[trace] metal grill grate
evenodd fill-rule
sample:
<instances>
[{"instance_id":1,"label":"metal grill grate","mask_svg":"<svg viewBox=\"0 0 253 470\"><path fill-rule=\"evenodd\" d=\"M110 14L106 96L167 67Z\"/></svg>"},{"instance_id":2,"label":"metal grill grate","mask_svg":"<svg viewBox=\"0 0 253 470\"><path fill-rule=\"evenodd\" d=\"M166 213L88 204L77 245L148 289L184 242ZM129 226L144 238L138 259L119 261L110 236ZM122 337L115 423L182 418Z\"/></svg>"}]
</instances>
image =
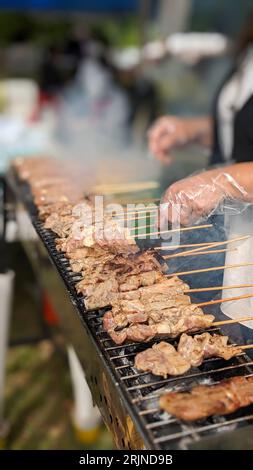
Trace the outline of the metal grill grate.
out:
<instances>
[{"instance_id":1,"label":"metal grill grate","mask_svg":"<svg viewBox=\"0 0 253 470\"><path fill-rule=\"evenodd\" d=\"M146 445L154 449L180 449L189 448L190 444L200 440L204 437L213 435L220 431L229 431L240 426L246 426L253 421L253 405L226 416L218 416L188 424L171 417L158 408L158 397L165 390L183 390L198 384L215 382L236 375L253 376L253 362L245 352L227 362L218 358L206 359L199 368L192 369L186 374L180 377L170 377L166 379L158 378L149 373L140 373L133 366L135 354L149 347L156 341L152 340L148 343L135 343L124 345L115 345L103 329L102 324L103 310L91 312L86 312L83 303L83 297L76 294L74 285L82 276L71 272L68 261L63 254L55 250L54 235L50 230L43 229L43 225L36 215L36 209L31 202L31 198L27 193L27 186L22 184L26 194L20 194L30 214L34 226L64 282L69 293L70 299L78 311L83 324L91 332L97 348L102 352L107 365L119 385L119 390L128 410L140 430ZM207 331L218 331L218 328L211 328ZM177 344L173 339L172 344Z\"/></svg>"}]
</instances>

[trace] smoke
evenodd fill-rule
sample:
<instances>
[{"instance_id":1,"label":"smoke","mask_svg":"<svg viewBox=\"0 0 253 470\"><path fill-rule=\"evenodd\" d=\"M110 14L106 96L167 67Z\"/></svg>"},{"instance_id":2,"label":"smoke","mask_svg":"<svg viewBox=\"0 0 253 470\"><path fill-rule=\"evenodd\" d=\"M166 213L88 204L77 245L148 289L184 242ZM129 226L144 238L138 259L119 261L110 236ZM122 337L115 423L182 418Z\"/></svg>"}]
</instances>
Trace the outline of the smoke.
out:
<instances>
[{"instance_id":1,"label":"smoke","mask_svg":"<svg viewBox=\"0 0 253 470\"><path fill-rule=\"evenodd\" d=\"M128 123L128 105L124 96L114 89L110 89L103 99L93 100L81 90L72 90L68 95L63 97L57 111L55 132L52 147L53 153L66 163L71 174L75 179L76 184L80 184L90 192L95 184L108 183L108 184L125 182L158 180L160 172L160 165L154 160L149 160L146 144L133 142ZM136 199L142 195L136 194Z\"/></svg>"}]
</instances>

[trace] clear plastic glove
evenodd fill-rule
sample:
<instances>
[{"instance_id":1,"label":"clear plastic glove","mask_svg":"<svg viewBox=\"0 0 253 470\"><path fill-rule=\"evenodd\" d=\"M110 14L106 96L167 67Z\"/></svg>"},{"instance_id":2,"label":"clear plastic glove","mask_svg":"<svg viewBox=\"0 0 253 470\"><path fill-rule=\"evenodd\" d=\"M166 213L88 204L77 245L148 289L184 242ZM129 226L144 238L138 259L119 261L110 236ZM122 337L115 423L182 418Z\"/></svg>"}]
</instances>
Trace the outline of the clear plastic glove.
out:
<instances>
[{"instance_id":1,"label":"clear plastic glove","mask_svg":"<svg viewBox=\"0 0 253 470\"><path fill-rule=\"evenodd\" d=\"M242 186L241 178L237 177L226 170L226 168L203 172L195 176L188 177L173 184L167 189L162 199L162 203L166 203L168 207L168 217L169 221L178 222L182 225L186 225L191 224L199 220L205 216L211 215L221 202L225 199L235 199L249 201L249 194L246 187ZM163 225L167 222L164 215L161 225Z\"/></svg>"}]
</instances>

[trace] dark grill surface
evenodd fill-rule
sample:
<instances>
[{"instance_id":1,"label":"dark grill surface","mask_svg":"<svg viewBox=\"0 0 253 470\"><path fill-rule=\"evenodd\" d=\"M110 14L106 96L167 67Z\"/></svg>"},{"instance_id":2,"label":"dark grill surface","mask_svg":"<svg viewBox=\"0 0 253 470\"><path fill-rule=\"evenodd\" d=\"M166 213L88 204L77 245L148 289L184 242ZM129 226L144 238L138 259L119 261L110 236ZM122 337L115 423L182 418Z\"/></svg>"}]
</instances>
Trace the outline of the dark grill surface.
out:
<instances>
[{"instance_id":1,"label":"dark grill surface","mask_svg":"<svg viewBox=\"0 0 253 470\"><path fill-rule=\"evenodd\" d=\"M204 437L209 437L220 432L232 431L235 427L246 426L253 423L253 405L226 416L214 417L188 424L180 421L159 410L157 397L166 390L183 390L198 384L210 384L235 375L253 376L253 361L244 353L228 362L221 359L208 359L198 368L192 368L186 375L162 379L151 374L138 372L133 366L135 353L145 349L155 342L154 340L144 344L136 343L120 346L114 344L102 327L102 317L105 310L90 312L86 312L83 305L83 299L81 295L77 295L73 285L82 277L71 272L68 261L64 256L55 249L54 234L49 230L45 230L42 223L37 218L36 209L33 205L27 185L21 184L18 189L19 195L26 204L34 226L45 246L51 259L55 265L67 288L71 301L75 306L83 324L90 332L94 341L94 347L98 348L103 355L105 367L109 369L119 386L119 392L147 447L155 449L186 449ZM208 331L220 331L216 328L212 328ZM171 342L176 345L176 340Z\"/></svg>"}]
</instances>

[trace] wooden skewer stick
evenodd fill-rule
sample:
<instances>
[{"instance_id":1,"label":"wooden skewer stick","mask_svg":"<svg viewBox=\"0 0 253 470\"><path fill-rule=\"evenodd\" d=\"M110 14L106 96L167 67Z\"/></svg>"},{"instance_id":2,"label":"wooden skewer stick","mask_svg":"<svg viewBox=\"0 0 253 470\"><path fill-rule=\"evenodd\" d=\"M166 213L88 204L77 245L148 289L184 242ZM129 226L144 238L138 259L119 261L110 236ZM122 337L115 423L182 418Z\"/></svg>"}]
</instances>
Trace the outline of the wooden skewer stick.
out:
<instances>
[{"instance_id":1,"label":"wooden skewer stick","mask_svg":"<svg viewBox=\"0 0 253 470\"><path fill-rule=\"evenodd\" d=\"M125 215L129 215L142 213L151 213L151 212L159 210L159 206L156 205L156 207L147 208L149 207L143 208L135 208L134 210L130 210L132 211L126 209L126 211L117 211L117 213L116 215L124 214ZM113 211L107 208L105 210L110 213L113 212Z\"/></svg>"},{"instance_id":2,"label":"wooden skewer stick","mask_svg":"<svg viewBox=\"0 0 253 470\"><path fill-rule=\"evenodd\" d=\"M233 301L240 300L247 298L249 298L253 297L253 294L246 294L244 295L238 296L221 299L213 300L205 302L198 303L197 306L200 307L216 304Z\"/></svg>"},{"instance_id":3,"label":"wooden skewer stick","mask_svg":"<svg viewBox=\"0 0 253 470\"><path fill-rule=\"evenodd\" d=\"M168 205L167 203L164 203L157 205L154 206L156 207L134 208L128 211L127 206L129 204L138 204L146 202L157 202L161 199L158 198L154 198L156 199L145 199L145 202L143 199L138 201L128 202L128 203L126 206L126 213L124 210L120 212L123 214L125 213L129 214L133 214L143 212L147 212L147 213L159 210L164 207ZM110 210L108 210L108 212L113 212Z\"/></svg>"},{"instance_id":4,"label":"wooden skewer stick","mask_svg":"<svg viewBox=\"0 0 253 470\"><path fill-rule=\"evenodd\" d=\"M239 285L221 286L208 287L191 289L184 291L188 293L190 292L193 293L200 292L204 292L220 290L224 290L240 288L252 288L253 286L253 284L239 284Z\"/></svg>"},{"instance_id":5,"label":"wooden skewer stick","mask_svg":"<svg viewBox=\"0 0 253 470\"><path fill-rule=\"evenodd\" d=\"M150 216L144 215L138 216L138 215L137 213L134 217L130 217L126 216L129 214L125 214L127 215L123 217L121 216L116 219L117 220L121 221L125 220L126 222L131 221L136 221L134 220L138 221L142 219L147 219L148 217L152 217L156 214Z\"/></svg>"},{"instance_id":6,"label":"wooden skewer stick","mask_svg":"<svg viewBox=\"0 0 253 470\"><path fill-rule=\"evenodd\" d=\"M246 236L239 237L221 242L214 242L209 244L206 248L208 250L214 247L225 245L227 244L236 242L250 238L250 234ZM203 248L201 247L199 247L192 250L189 250L171 255L167 255L163 256L164 259L168 259L172 257L178 257L185 256L188 254L193 254L198 252L202 250Z\"/></svg>"},{"instance_id":7,"label":"wooden skewer stick","mask_svg":"<svg viewBox=\"0 0 253 470\"><path fill-rule=\"evenodd\" d=\"M131 201L127 200L127 201L123 200L119 200L123 206L127 208L128 205L131 204L141 204L154 203L159 201L161 199L157 198L149 198L147 197L145 198L130 200ZM156 207L158 208L159 206L157 205ZM118 203L118 198L117 201Z\"/></svg>"},{"instance_id":8,"label":"wooden skewer stick","mask_svg":"<svg viewBox=\"0 0 253 470\"><path fill-rule=\"evenodd\" d=\"M138 237L144 236L149 235L147 236L153 235L157 235L165 233L169 233L176 232L180 231L180 232L199 229L209 228L213 226L212 224L205 224L207 225L202 225L187 227L181 227L176 229L164 230L165 231L152 232L144 234L139 234ZM135 235L130 235L130 238L137 238L137 236Z\"/></svg>"},{"instance_id":9,"label":"wooden skewer stick","mask_svg":"<svg viewBox=\"0 0 253 470\"><path fill-rule=\"evenodd\" d=\"M154 227L156 224L155 222L151 224L147 224L143 226L138 226L138 225L135 227L130 227L129 230L134 231L134 230L138 230L146 228Z\"/></svg>"},{"instance_id":10,"label":"wooden skewer stick","mask_svg":"<svg viewBox=\"0 0 253 470\"><path fill-rule=\"evenodd\" d=\"M124 193L138 191L153 189L155 189L159 187L160 186L158 182L154 181L146 181L142 182L138 182L109 184L98 184L93 187L92 190L93 193L99 192L105 194L109 194Z\"/></svg>"},{"instance_id":11,"label":"wooden skewer stick","mask_svg":"<svg viewBox=\"0 0 253 470\"><path fill-rule=\"evenodd\" d=\"M229 324L233 324L242 322L251 321L253 320L253 316L249 316L245 317L240 317L236 319L225 320L221 321L217 321L213 323L212 322L212 326L219 326Z\"/></svg>"},{"instance_id":12,"label":"wooden skewer stick","mask_svg":"<svg viewBox=\"0 0 253 470\"><path fill-rule=\"evenodd\" d=\"M155 250L159 250L163 251L164 250L168 251L169 250L173 250L183 248L200 247L204 247L206 248L216 242L204 242L200 243L189 244L175 245L171 245L156 247L152 248Z\"/></svg>"},{"instance_id":13,"label":"wooden skewer stick","mask_svg":"<svg viewBox=\"0 0 253 470\"><path fill-rule=\"evenodd\" d=\"M243 350L244 350L248 349L253 348L253 344L250 344L246 345L242 345L238 347Z\"/></svg>"},{"instance_id":14,"label":"wooden skewer stick","mask_svg":"<svg viewBox=\"0 0 253 470\"><path fill-rule=\"evenodd\" d=\"M166 276L178 276L183 275L194 274L203 272L207 272L224 269L233 268L237 268L247 266L253 266L253 263L244 263L240 264L234 264L219 266L208 268L194 270L188 271L179 272L167 274Z\"/></svg>"},{"instance_id":15,"label":"wooden skewer stick","mask_svg":"<svg viewBox=\"0 0 253 470\"><path fill-rule=\"evenodd\" d=\"M157 202L160 200L157 198L143 198L138 200L134 199L131 201L120 198L114 198L113 200L107 201L111 204L120 204L123 208L123 210L126 209L126 212L129 204L133 204L136 205L141 204L145 205ZM159 207L160 206L156 205L155 209ZM134 212L138 212L137 210Z\"/></svg>"},{"instance_id":16,"label":"wooden skewer stick","mask_svg":"<svg viewBox=\"0 0 253 470\"><path fill-rule=\"evenodd\" d=\"M192 253L190 252L185 252L180 253L180 256L185 257L203 255L210 255L214 253L219 253L231 251L237 251L237 249L236 248L232 249L226 248L227 249L222 249L207 251L200 251ZM178 257L176 253L175 255L171 255L168 257L164 257L164 259L172 258Z\"/></svg>"}]
</instances>

